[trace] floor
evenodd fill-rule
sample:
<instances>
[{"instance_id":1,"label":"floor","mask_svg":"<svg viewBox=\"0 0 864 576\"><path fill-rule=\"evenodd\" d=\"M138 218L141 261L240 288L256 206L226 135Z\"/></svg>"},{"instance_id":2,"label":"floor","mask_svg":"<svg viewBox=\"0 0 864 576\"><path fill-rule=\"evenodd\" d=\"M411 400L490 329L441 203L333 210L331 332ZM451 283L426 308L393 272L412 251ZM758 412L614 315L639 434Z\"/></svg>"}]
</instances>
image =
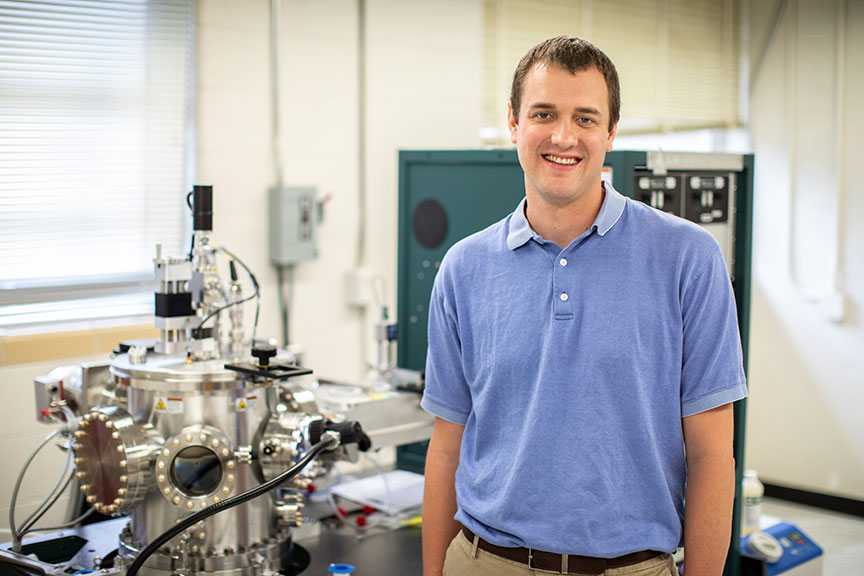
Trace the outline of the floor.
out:
<instances>
[{"instance_id":1,"label":"floor","mask_svg":"<svg viewBox=\"0 0 864 576\"><path fill-rule=\"evenodd\" d=\"M804 532L825 551L822 576L852 576L864 574L864 518L831 512L822 509L770 498L766 498L763 503L763 514L773 516L795 525Z\"/></svg>"}]
</instances>

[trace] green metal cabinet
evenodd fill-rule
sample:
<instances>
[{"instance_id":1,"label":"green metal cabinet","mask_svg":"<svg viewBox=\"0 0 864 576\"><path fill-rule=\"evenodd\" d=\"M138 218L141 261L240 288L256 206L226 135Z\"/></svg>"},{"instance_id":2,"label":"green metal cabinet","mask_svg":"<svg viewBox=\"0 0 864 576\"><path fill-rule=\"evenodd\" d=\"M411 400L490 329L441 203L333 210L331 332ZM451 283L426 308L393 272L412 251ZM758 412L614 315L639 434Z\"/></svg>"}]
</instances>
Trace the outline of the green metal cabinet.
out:
<instances>
[{"instance_id":1,"label":"green metal cabinet","mask_svg":"<svg viewBox=\"0 0 864 576\"><path fill-rule=\"evenodd\" d=\"M524 176L514 149L494 150L399 151L398 318L399 327L398 366L423 371L426 357L429 300L436 271L447 249L459 240L492 224L513 211L524 195ZM724 249L736 298L745 365L748 358L753 179L753 155L662 153L639 151L611 151L606 158L606 177L624 195L701 223L713 231ZM732 539L725 572L726 576L739 576L740 485L743 473L746 400L735 403L735 433L734 446L737 487L734 507ZM423 472L427 442L398 448L397 463L402 468Z\"/></svg>"}]
</instances>

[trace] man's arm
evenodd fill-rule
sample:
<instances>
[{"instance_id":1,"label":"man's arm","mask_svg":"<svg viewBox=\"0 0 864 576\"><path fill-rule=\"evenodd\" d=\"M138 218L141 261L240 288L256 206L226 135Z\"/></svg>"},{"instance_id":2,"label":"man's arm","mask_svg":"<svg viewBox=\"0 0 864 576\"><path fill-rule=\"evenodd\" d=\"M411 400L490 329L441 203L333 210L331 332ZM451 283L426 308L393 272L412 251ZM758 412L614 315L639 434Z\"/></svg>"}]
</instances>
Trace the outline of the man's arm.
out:
<instances>
[{"instance_id":1,"label":"man's arm","mask_svg":"<svg viewBox=\"0 0 864 576\"><path fill-rule=\"evenodd\" d=\"M422 532L423 572L424 576L441 576L447 548L460 529L460 524L453 519L457 509L455 489L455 473L458 466L461 443L464 427L436 417L434 427L426 457L424 494L422 511L423 521Z\"/></svg>"},{"instance_id":2,"label":"man's arm","mask_svg":"<svg viewBox=\"0 0 864 576\"><path fill-rule=\"evenodd\" d=\"M731 536L733 503L735 487L733 444L733 405L729 403L707 411L683 418L683 429L686 449L687 477L684 530L685 566L685 576L720 576L723 570Z\"/></svg>"}]
</instances>

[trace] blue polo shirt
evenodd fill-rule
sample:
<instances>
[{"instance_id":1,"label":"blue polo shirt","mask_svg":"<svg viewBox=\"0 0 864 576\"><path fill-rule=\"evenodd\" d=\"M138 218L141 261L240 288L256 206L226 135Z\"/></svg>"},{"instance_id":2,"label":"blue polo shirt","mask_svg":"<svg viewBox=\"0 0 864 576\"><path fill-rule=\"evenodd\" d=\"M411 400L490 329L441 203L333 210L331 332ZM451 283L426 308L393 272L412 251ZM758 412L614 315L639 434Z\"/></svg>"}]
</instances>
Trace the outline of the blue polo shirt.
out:
<instances>
[{"instance_id":1,"label":"blue polo shirt","mask_svg":"<svg viewBox=\"0 0 864 576\"><path fill-rule=\"evenodd\" d=\"M614 557L640 550L674 551L681 541L686 472L683 445L682 418L743 398L747 395L734 299L724 259L714 238L701 227L626 198L608 185L601 209L592 227L564 249L533 232L524 214L524 200L509 217L453 245L443 260L434 285L430 306L426 388L421 405L430 413L465 427L456 479L457 520L484 539L495 544L598 557Z\"/></svg>"}]
</instances>

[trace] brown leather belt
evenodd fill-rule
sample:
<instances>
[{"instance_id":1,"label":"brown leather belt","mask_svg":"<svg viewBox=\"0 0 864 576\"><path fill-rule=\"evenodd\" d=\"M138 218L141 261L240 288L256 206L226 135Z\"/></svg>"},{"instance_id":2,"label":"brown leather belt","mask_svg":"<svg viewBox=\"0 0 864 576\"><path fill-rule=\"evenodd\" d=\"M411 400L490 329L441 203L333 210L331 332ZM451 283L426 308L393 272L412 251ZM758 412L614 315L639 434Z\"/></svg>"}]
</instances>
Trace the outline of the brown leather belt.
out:
<instances>
[{"instance_id":1,"label":"brown leather belt","mask_svg":"<svg viewBox=\"0 0 864 576\"><path fill-rule=\"evenodd\" d=\"M528 565L529 569L564 574L603 574L605 570L633 565L658 556L662 552L652 551L641 551L614 558L600 558L574 555L560 554L525 548L501 547L478 538L478 548L506 559ZM469 541L473 543L475 536L471 531L463 526L462 530Z\"/></svg>"}]
</instances>

